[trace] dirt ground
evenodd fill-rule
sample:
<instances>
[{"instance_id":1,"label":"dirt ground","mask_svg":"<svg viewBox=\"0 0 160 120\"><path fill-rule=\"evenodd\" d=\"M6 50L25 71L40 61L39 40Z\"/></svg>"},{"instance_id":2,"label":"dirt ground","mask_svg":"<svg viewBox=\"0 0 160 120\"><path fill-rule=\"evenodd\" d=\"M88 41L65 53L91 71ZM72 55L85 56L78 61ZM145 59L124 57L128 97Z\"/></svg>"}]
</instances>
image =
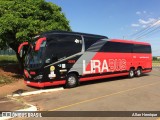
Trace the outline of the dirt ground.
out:
<instances>
[{"instance_id":1,"label":"dirt ground","mask_svg":"<svg viewBox=\"0 0 160 120\"><path fill-rule=\"evenodd\" d=\"M24 83L22 72L20 70L18 66L18 64L10 64L8 65L1 65L0 68L0 73L1 79L7 79L8 82L7 82L0 84L0 98L1 98L9 94L10 95L14 94L17 90L29 91L38 90L37 88L34 88L26 86Z\"/></svg>"},{"instance_id":2,"label":"dirt ground","mask_svg":"<svg viewBox=\"0 0 160 120\"><path fill-rule=\"evenodd\" d=\"M20 72L20 68L19 70L18 64L10 64L8 65L0 65L0 70L1 82L0 87L5 85L6 84L21 80L22 80L23 77L21 73Z\"/></svg>"}]
</instances>

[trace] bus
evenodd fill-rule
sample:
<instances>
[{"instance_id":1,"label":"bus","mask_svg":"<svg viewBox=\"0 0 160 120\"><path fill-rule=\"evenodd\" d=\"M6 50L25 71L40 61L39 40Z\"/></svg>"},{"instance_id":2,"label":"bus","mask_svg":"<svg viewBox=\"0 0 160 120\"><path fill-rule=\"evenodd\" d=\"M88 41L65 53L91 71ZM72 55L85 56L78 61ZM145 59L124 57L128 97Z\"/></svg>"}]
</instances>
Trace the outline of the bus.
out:
<instances>
[{"instance_id":1,"label":"bus","mask_svg":"<svg viewBox=\"0 0 160 120\"><path fill-rule=\"evenodd\" d=\"M32 43L25 42L20 45L18 49L20 56L24 56L24 52L23 48L28 47L25 58L24 67L24 81L28 86L32 86L41 88L49 86L64 85L69 88L78 86L80 82L92 80L122 76L127 76L131 78L135 77L135 76L139 77L144 73L151 72L152 68L152 60L151 45L148 43L129 40L114 39L110 39L105 36L83 33L76 32L54 31L50 31L48 32L42 33L33 38L34 39Z\"/></svg>"}]
</instances>

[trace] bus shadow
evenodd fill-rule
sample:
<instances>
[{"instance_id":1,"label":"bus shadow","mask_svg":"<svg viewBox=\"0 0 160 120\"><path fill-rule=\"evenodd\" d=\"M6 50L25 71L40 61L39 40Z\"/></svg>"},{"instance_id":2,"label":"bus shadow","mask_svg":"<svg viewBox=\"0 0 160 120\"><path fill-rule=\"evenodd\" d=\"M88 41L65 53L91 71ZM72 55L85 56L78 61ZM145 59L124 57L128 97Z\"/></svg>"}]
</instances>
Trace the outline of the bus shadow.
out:
<instances>
[{"instance_id":1,"label":"bus shadow","mask_svg":"<svg viewBox=\"0 0 160 120\"><path fill-rule=\"evenodd\" d=\"M16 74L11 76L14 78L19 79L23 79L24 78L22 74Z\"/></svg>"},{"instance_id":2,"label":"bus shadow","mask_svg":"<svg viewBox=\"0 0 160 120\"><path fill-rule=\"evenodd\" d=\"M0 65L0 67L4 72L8 72L16 74L21 74L22 72L19 66L20 65L16 63L12 63L10 64L6 64Z\"/></svg>"},{"instance_id":3,"label":"bus shadow","mask_svg":"<svg viewBox=\"0 0 160 120\"><path fill-rule=\"evenodd\" d=\"M54 89L62 87L65 88L64 85L52 86L47 86L43 88L41 88L33 86L30 86L26 85L29 87L34 89L41 90Z\"/></svg>"}]
</instances>

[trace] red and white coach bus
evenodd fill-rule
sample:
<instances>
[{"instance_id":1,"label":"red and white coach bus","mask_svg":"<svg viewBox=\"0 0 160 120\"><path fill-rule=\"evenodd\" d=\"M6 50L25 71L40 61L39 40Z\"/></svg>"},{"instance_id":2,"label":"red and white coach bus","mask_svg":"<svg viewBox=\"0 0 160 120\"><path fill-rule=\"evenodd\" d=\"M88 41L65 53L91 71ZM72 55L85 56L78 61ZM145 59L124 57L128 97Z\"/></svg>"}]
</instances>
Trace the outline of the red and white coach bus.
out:
<instances>
[{"instance_id":1,"label":"red and white coach bus","mask_svg":"<svg viewBox=\"0 0 160 120\"><path fill-rule=\"evenodd\" d=\"M32 43L23 42L19 47L18 52L23 55L23 50L24 46L28 45L28 49L27 54L25 58L24 69L25 83L30 86L40 87L40 88L48 86L60 85L64 85L67 87L73 87L77 86L80 82L85 81L106 78L128 75L131 78L135 76L141 76L142 73L150 72L152 69L152 61L151 46L149 43L124 40L114 39L110 39L104 36L89 34L75 32L53 31L43 33L34 38L36 40Z\"/></svg>"}]
</instances>

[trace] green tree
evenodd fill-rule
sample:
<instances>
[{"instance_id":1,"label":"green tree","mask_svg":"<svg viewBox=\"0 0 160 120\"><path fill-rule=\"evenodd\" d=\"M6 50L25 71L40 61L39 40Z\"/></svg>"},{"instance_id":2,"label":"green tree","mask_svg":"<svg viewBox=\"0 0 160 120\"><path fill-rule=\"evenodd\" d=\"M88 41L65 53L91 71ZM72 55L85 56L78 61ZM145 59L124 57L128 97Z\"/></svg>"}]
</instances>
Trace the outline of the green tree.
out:
<instances>
[{"instance_id":1,"label":"green tree","mask_svg":"<svg viewBox=\"0 0 160 120\"><path fill-rule=\"evenodd\" d=\"M11 47L16 53L18 60L22 62L19 56L18 51L18 47L22 42L27 41L31 41L32 39L31 38L40 33L45 31L54 30L60 30L71 31L71 29L69 25L69 21L66 18L60 7L50 2L46 2L45 0L0 0L0 47L3 48L7 45Z\"/></svg>"}]
</instances>

